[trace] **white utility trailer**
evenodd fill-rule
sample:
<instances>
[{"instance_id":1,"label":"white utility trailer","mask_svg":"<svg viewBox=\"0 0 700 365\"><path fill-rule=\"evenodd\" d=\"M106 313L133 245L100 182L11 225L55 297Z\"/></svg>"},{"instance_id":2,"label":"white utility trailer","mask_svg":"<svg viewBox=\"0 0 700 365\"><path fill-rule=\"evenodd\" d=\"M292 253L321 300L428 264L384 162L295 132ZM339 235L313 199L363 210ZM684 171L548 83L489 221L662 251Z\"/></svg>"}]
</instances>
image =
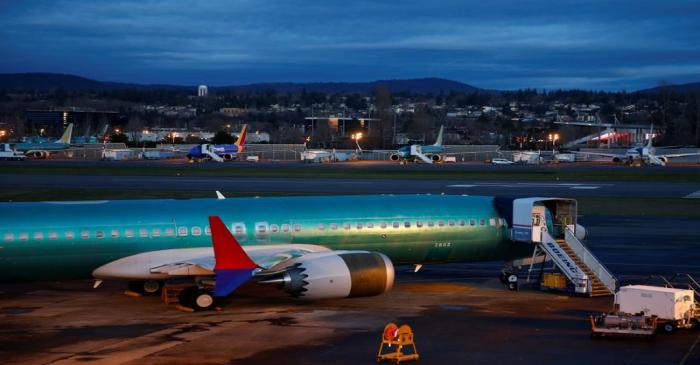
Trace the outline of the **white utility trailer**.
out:
<instances>
[{"instance_id":1,"label":"white utility trailer","mask_svg":"<svg viewBox=\"0 0 700 365\"><path fill-rule=\"evenodd\" d=\"M615 296L615 302L617 310L621 313L630 314L641 315L658 318L658 323L660 328L669 333L673 332L679 328L689 329L698 326L697 311L694 299L694 291L691 289L682 289L642 285L629 285L621 287Z\"/></svg>"}]
</instances>

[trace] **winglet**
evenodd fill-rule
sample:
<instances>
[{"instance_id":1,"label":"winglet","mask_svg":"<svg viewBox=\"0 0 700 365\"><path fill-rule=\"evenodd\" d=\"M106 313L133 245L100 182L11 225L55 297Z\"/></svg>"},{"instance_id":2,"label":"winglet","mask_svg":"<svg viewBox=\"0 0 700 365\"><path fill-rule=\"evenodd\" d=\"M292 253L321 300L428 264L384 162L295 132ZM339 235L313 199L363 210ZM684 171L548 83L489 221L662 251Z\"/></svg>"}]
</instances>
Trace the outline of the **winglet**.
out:
<instances>
[{"instance_id":1,"label":"winglet","mask_svg":"<svg viewBox=\"0 0 700 365\"><path fill-rule=\"evenodd\" d=\"M226 199L225 197L220 191L216 190L216 195L218 200L222 200Z\"/></svg>"},{"instance_id":2,"label":"winglet","mask_svg":"<svg viewBox=\"0 0 700 365\"><path fill-rule=\"evenodd\" d=\"M226 296L230 294L241 285L251 278L258 266L245 252L237 241L219 217L214 216L210 216L209 220L216 263L214 269L216 276L216 282L214 290L214 296L219 297Z\"/></svg>"}]
</instances>

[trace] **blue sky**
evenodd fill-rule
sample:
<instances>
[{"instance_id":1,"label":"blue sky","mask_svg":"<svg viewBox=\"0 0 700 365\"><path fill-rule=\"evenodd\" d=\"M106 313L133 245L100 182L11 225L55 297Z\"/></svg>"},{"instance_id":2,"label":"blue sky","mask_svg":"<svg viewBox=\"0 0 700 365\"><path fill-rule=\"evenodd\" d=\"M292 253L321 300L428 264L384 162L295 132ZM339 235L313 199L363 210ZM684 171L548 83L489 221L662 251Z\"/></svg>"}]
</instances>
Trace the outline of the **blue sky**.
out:
<instances>
[{"instance_id":1,"label":"blue sky","mask_svg":"<svg viewBox=\"0 0 700 365\"><path fill-rule=\"evenodd\" d=\"M477 1L442 0L422 1L337 1L333 0L279 1L252 0L232 1L73 1L0 1L0 72L55 72L76 74L101 80L125 82L222 85L284 81L363 81L400 78L435 77L449 78L485 88L505 89L526 88L577 88L615 90L633 90L657 85L662 80L678 83L700 81L700 1L671 0L663 1L583 1L499 0Z\"/></svg>"}]
</instances>

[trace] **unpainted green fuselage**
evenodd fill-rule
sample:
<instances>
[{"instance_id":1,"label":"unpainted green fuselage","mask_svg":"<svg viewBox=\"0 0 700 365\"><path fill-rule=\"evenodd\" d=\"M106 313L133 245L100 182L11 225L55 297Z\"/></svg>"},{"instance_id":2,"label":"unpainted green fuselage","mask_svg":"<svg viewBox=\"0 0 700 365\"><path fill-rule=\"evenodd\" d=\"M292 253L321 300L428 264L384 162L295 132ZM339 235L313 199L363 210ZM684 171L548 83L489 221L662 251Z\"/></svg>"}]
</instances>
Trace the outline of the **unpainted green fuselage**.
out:
<instances>
[{"instance_id":1,"label":"unpainted green fuselage","mask_svg":"<svg viewBox=\"0 0 700 365\"><path fill-rule=\"evenodd\" d=\"M0 281L47 280L89 277L94 269L113 260L143 252L165 249L212 246L207 224L209 216L220 216L243 246L296 243L321 245L332 249L377 251L387 254L395 264L481 261L506 259L528 255L529 247L509 241L507 221L498 215L492 197L460 196L399 195L395 196L341 196L171 200L138 200L79 202L0 203L0 265L3 269Z\"/></svg>"}]
</instances>

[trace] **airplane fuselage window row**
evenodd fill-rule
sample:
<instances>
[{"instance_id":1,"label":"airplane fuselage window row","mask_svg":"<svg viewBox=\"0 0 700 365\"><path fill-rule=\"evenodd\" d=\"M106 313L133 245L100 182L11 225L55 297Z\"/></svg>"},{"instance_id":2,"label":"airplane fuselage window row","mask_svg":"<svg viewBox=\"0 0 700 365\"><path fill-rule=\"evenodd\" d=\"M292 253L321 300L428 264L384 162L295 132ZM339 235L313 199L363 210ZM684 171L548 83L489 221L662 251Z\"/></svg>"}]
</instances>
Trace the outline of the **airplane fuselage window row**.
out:
<instances>
[{"instance_id":1,"label":"airplane fuselage window row","mask_svg":"<svg viewBox=\"0 0 700 365\"><path fill-rule=\"evenodd\" d=\"M63 232L63 238L67 240L74 240L77 236L84 240L92 238L102 239L106 237L117 238L144 238L200 236L203 234L207 236L212 235L209 225L203 228L199 226L187 227L180 226L176 229L172 227L148 229L144 228L114 229L80 230L76 231L70 230ZM452 227L474 227L487 225L487 219L451 219L445 220L392 221L345 223L319 223L315 228L321 231L339 231L383 229L417 228ZM46 235L42 232L33 232L30 237L30 232L5 232L3 238L4 242L25 241L41 241L45 239L52 240L58 240L60 235L57 231L50 231ZM301 232L303 228L301 224L269 224L265 222L259 222L254 225L256 234ZM246 223L235 223L231 225L233 234L237 236L246 235ZM507 222L502 218L488 218L488 226L504 226Z\"/></svg>"}]
</instances>

